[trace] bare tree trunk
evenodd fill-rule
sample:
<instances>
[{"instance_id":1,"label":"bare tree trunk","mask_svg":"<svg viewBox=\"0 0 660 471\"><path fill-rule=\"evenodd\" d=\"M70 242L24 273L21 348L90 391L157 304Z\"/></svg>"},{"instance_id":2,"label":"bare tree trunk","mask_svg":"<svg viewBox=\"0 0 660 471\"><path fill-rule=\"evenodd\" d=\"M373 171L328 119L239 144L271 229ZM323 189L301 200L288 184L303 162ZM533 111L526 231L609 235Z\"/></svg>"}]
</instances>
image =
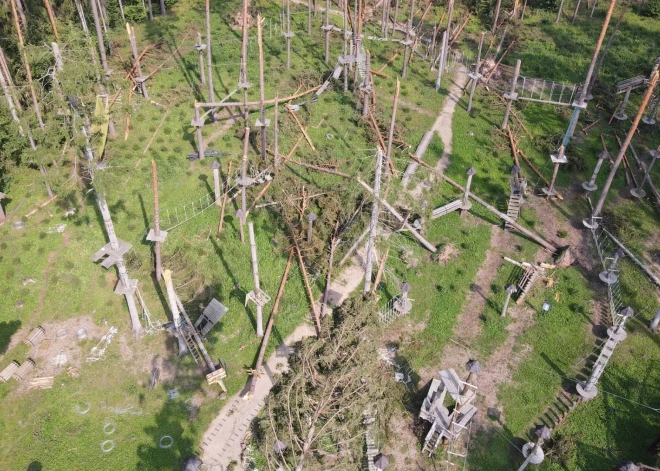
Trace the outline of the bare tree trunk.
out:
<instances>
[{"instance_id":1,"label":"bare tree trunk","mask_svg":"<svg viewBox=\"0 0 660 471\"><path fill-rule=\"evenodd\" d=\"M123 5L122 0L118 0L118 3L122 20L122 22L124 22L125 24L126 21L124 13Z\"/></svg>"},{"instance_id":2,"label":"bare tree trunk","mask_svg":"<svg viewBox=\"0 0 660 471\"><path fill-rule=\"evenodd\" d=\"M16 0L16 4L20 18L21 18L22 25L26 28L27 28L27 23L25 13L25 11L22 4L22 0Z\"/></svg>"},{"instance_id":3,"label":"bare tree trunk","mask_svg":"<svg viewBox=\"0 0 660 471\"><path fill-rule=\"evenodd\" d=\"M100 22L99 14L97 5L95 0L90 0L97 37L98 45L100 53L102 67L105 74L107 74L108 68L105 46L102 29Z\"/></svg>"},{"instance_id":4,"label":"bare tree trunk","mask_svg":"<svg viewBox=\"0 0 660 471\"><path fill-rule=\"evenodd\" d=\"M621 13L604 48L599 58L594 72L589 85L588 93L591 93L593 87L595 83L598 78L600 70L604 62L606 56L613 42L616 32L617 32L627 10L632 2L632 0L628 0L621 12Z\"/></svg>"},{"instance_id":5,"label":"bare tree trunk","mask_svg":"<svg viewBox=\"0 0 660 471\"><path fill-rule=\"evenodd\" d=\"M44 1L47 11L53 32L55 37L58 42L59 40L59 36L56 25L55 21L55 17L49 0L44 0Z\"/></svg>"},{"instance_id":6,"label":"bare tree trunk","mask_svg":"<svg viewBox=\"0 0 660 471\"><path fill-rule=\"evenodd\" d=\"M492 30L494 33L497 28L497 27L499 16L501 5L501 0L497 0L497 2L494 15Z\"/></svg>"},{"instance_id":7,"label":"bare tree trunk","mask_svg":"<svg viewBox=\"0 0 660 471\"><path fill-rule=\"evenodd\" d=\"M206 12L206 30L207 74L207 81L209 97L209 102L215 102L215 96L213 84L212 65L211 38L210 6L210 0L206 0L205 4ZM213 111L211 114L212 119L215 120L215 114Z\"/></svg>"},{"instance_id":8,"label":"bare tree trunk","mask_svg":"<svg viewBox=\"0 0 660 471\"><path fill-rule=\"evenodd\" d=\"M161 16L165 16L166 14L166 8L164 0L160 0L160 12Z\"/></svg>"},{"instance_id":9,"label":"bare tree trunk","mask_svg":"<svg viewBox=\"0 0 660 471\"><path fill-rule=\"evenodd\" d=\"M152 0L148 0L148 16L150 21L152 21L154 20L153 15Z\"/></svg>"},{"instance_id":10,"label":"bare tree trunk","mask_svg":"<svg viewBox=\"0 0 660 471\"><path fill-rule=\"evenodd\" d=\"M555 20L555 23L558 23L561 17L562 12L563 10L564 0L561 0L560 3L558 10L557 16Z\"/></svg>"},{"instance_id":11,"label":"bare tree trunk","mask_svg":"<svg viewBox=\"0 0 660 471\"><path fill-rule=\"evenodd\" d=\"M6 98L11 115L14 121L17 123L20 135L24 137L24 131L19 119L14 102L9 89L9 80L4 78L6 72L3 59L4 55L0 53L0 85Z\"/></svg>"},{"instance_id":12,"label":"bare tree trunk","mask_svg":"<svg viewBox=\"0 0 660 471\"><path fill-rule=\"evenodd\" d=\"M41 114L34 86L30 67L25 49L22 32L20 26L16 6L17 1L20 2L20 0L10 0L14 22L17 31L19 43L19 49L21 50L24 62L25 68L33 103L35 113L41 128L45 127Z\"/></svg>"}]
</instances>

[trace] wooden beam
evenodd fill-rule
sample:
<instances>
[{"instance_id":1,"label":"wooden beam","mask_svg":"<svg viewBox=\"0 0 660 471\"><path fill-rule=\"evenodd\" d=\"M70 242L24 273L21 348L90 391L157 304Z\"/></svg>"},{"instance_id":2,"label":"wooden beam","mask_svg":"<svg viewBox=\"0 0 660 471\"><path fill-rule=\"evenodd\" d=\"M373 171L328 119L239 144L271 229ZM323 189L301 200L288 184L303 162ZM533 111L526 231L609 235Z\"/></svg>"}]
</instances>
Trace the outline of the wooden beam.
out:
<instances>
[{"instance_id":1,"label":"wooden beam","mask_svg":"<svg viewBox=\"0 0 660 471\"><path fill-rule=\"evenodd\" d=\"M284 105L294 119L305 138L314 152L316 152L316 149L311 139L307 133L305 128L302 125L300 121L297 116L292 109L289 104Z\"/></svg>"}]
</instances>

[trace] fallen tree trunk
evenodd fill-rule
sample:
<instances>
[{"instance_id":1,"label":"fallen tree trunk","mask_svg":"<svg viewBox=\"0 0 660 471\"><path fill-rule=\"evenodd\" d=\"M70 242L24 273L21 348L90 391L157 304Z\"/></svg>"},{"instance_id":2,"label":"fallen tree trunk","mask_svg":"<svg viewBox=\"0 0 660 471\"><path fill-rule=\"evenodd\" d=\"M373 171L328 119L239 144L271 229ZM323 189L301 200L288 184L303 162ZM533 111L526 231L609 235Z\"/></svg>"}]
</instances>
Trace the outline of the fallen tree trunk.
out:
<instances>
[{"instance_id":1,"label":"fallen tree trunk","mask_svg":"<svg viewBox=\"0 0 660 471\"><path fill-rule=\"evenodd\" d=\"M550 252L555 253L559 251L559 247L557 247L536 234L517 223L516 221L487 203L483 200L470 192L468 196L488 210L509 224L520 232L533 240ZM423 166L429 169L438 175L460 191L465 192L465 188L421 160L411 155L411 157Z\"/></svg>"},{"instance_id":2,"label":"fallen tree trunk","mask_svg":"<svg viewBox=\"0 0 660 471\"><path fill-rule=\"evenodd\" d=\"M259 372L261 368L271 332L273 328L275 317L279 309L280 301L282 297L292 261L294 252L294 248L291 248L287 262L275 300L262 342L253 373L248 382L248 395L252 395L256 389L257 381L259 377Z\"/></svg>"}]
</instances>

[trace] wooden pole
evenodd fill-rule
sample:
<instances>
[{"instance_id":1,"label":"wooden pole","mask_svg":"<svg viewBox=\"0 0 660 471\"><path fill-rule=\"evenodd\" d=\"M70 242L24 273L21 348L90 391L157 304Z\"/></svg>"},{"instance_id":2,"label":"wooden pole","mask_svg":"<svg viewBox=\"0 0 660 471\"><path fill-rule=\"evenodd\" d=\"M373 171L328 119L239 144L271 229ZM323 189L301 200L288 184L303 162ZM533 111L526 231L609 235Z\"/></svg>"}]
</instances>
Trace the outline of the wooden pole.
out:
<instances>
[{"instance_id":1,"label":"wooden pole","mask_svg":"<svg viewBox=\"0 0 660 471\"><path fill-rule=\"evenodd\" d=\"M287 27L286 42L287 46L286 65L287 70L291 69L290 68L291 43L292 34L291 32L290 11L290 0L286 0L286 17Z\"/></svg>"},{"instance_id":2,"label":"wooden pole","mask_svg":"<svg viewBox=\"0 0 660 471\"><path fill-rule=\"evenodd\" d=\"M319 315L308 278L307 273L301 253L296 239L294 235L292 235L293 241L297 256L298 261L303 275L303 279L306 290L311 307L315 320L315 326L316 330L317 338L320 338L321 332L320 316Z\"/></svg>"},{"instance_id":3,"label":"wooden pole","mask_svg":"<svg viewBox=\"0 0 660 471\"><path fill-rule=\"evenodd\" d=\"M3 57L0 53L0 85L6 98L12 119L16 122L21 136L24 137L24 131L17 113L13 98L9 89L8 80L5 79L6 70L3 61Z\"/></svg>"},{"instance_id":4,"label":"wooden pole","mask_svg":"<svg viewBox=\"0 0 660 471\"><path fill-rule=\"evenodd\" d=\"M613 180L619 166L636 131L645 109L652 95L658 80L658 68L660 64L655 64L646 92L630 129L616 159L613 164L598 201L592 213L591 218L590 225L596 224L595 219L599 217Z\"/></svg>"},{"instance_id":5,"label":"wooden pole","mask_svg":"<svg viewBox=\"0 0 660 471\"><path fill-rule=\"evenodd\" d=\"M266 161L266 124L264 103L265 99L265 89L264 74L263 53L262 28L262 19L259 13L257 17L258 33L259 66L260 96L260 106L261 148L261 157L262 161Z\"/></svg>"},{"instance_id":6,"label":"wooden pole","mask_svg":"<svg viewBox=\"0 0 660 471\"><path fill-rule=\"evenodd\" d=\"M404 43L405 47L404 52L404 59L402 71L402 78L405 78L407 73L407 66L409 58L411 41L410 38L410 28L411 30L414 14L415 0L411 0L410 14L408 22L406 29L406 34Z\"/></svg>"},{"instance_id":7,"label":"wooden pole","mask_svg":"<svg viewBox=\"0 0 660 471\"><path fill-rule=\"evenodd\" d=\"M329 63L330 59L330 50L329 46L330 42L330 36L329 13L329 4L330 6L329 0L326 0L325 23L325 63Z\"/></svg>"},{"instance_id":8,"label":"wooden pole","mask_svg":"<svg viewBox=\"0 0 660 471\"><path fill-rule=\"evenodd\" d=\"M212 42L211 35L210 8L210 0L205 0L206 30L206 45L207 67L207 83L208 87L209 101L211 102L215 101L215 96L213 83L212 58L212 53L211 46ZM215 113L211 113L213 121L215 119Z\"/></svg>"},{"instance_id":9,"label":"wooden pole","mask_svg":"<svg viewBox=\"0 0 660 471\"><path fill-rule=\"evenodd\" d=\"M312 26L311 28L312 20L312 13L311 15L312 9L312 0L308 0L308 36L311 36Z\"/></svg>"},{"instance_id":10,"label":"wooden pole","mask_svg":"<svg viewBox=\"0 0 660 471\"><path fill-rule=\"evenodd\" d=\"M294 250L292 247L289 252L289 256L287 262L274 303L261 344L257 359L255 363L254 373L250 376L248 390L250 395L255 392L257 383L270 336L273 328L275 319L279 309L280 302L284 292L284 288L287 280L294 254Z\"/></svg>"},{"instance_id":11,"label":"wooden pole","mask_svg":"<svg viewBox=\"0 0 660 471\"><path fill-rule=\"evenodd\" d=\"M152 21L154 20L153 13L152 0L148 0L148 17L150 21Z\"/></svg>"},{"instance_id":12,"label":"wooden pole","mask_svg":"<svg viewBox=\"0 0 660 471\"><path fill-rule=\"evenodd\" d=\"M135 69L137 72L136 82L138 82L142 94L145 99L149 99L144 77L143 78L137 47L134 31L132 27L127 22L126 26L129 39L134 58L135 64Z\"/></svg>"},{"instance_id":13,"label":"wooden pole","mask_svg":"<svg viewBox=\"0 0 660 471\"><path fill-rule=\"evenodd\" d=\"M102 29L99 16L98 7L95 0L90 0L90 4L92 8L94 23L97 36L98 46L100 54L101 60L101 64L104 71L107 74L108 67L105 46Z\"/></svg>"},{"instance_id":14,"label":"wooden pole","mask_svg":"<svg viewBox=\"0 0 660 471\"><path fill-rule=\"evenodd\" d=\"M472 78L472 82L468 102L467 111L469 114L472 108L473 96L480 77L481 55L485 32L482 32L481 36L478 49L477 62L476 62L474 75Z\"/></svg>"},{"instance_id":15,"label":"wooden pole","mask_svg":"<svg viewBox=\"0 0 660 471\"><path fill-rule=\"evenodd\" d=\"M126 22L123 6L122 0L118 0L118 2L120 13L122 20L122 22Z\"/></svg>"},{"instance_id":16,"label":"wooden pole","mask_svg":"<svg viewBox=\"0 0 660 471\"><path fill-rule=\"evenodd\" d=\"M581 0L577 0L576 6L571 20L571 24L574 24L576 18L581 2Z\"/></svg>"},{"instance_id":17,"label":"wooden pole","mask_svg":"<svg viewBox=\"0 0 660 471\"><path fill-rule=\"evenodd\" d=\"M493 23L492 27L492 31L495 32L497 28L499 15L501 6L501 0L497 0L496 6L495 9Z\"/></svg>"},{"instance_id":18,"label":"wooden pole","mask_svg":"<svg viewBox=\"0 0 660 471\"><path fill-rule=\"evenodd\" d=\"M45 127L42 117L32 78L31 69L29 64L18 16L16 6L16 2L21 0L10 0L15 28L16 28L19 42L19 49L22 54L27 77L33 103L34 110L38 120L39 124L42 129Z\"/></svg>"},{"instance_id":19,"label":"wooden pole","mask_svg":"<svg viewBox=\"0 0 660 471\"><path fill-rule=\"evenodd\" d=\"M335 251L339 241L337 239L338 220L335 224L335 226L330 246L328 268L325 287L322 299L320 317L324 318L327 307L330 289L334 256Z\"/></svg>"},{"instance_id":20,"label":"wooden pole","mask_svg":"<svg viewBox=\"0 0 660 471\"><path fill-rule=\"evenodd\" d=\"M58 42L60 40L55 21L55 17L49 0L44 0L45 5L53 31L55 37Z\"/></svg>"},{"instance_id":21,"label":"wooden pole","mask_svg":"<svg viewBox=\"0 0 660 471\"><path fill-rule=\"evenodd\" d=\"M259 298L261 293L259 276L258 271L258 263L255 237L254 232L253 224L250 220L248 224L248 228L250 243L252 264L253 278L255 287L254 292L256 297ZM255 299L256 309L256 333L258 337L263 337L263 322L262 305Z\"/></svg>"},{"instance_id":22,"label":"wooden pole","mask_svg":"<svg viewBox=\"0 0 660 471\"><path fill-rule=\"evenodd\" d=\"M391 158L392 147L394 130L400 89L400 83L398 77L397 80L395 89L393 105L389 131L388 135L387 148L385 158L385 164L389 165Z\"/></svg>"},{"instance_id":23,"label":"wooden pole","mask_svg":"<svg viewBox=\"0 0 660 471\"><path fill-rule=\"evenodd\" d=\"M442 76L444 69L446 65L446 58L448 53L451 28L451 24L453 12L454 4L454 0L449 0L448 11L447 15L448 17L446 30L444 34L443 49L442 47L440 62L440 67L438 73L436 84L436 90L439 90Z\"/></svg>"},{"instance_id":24,"label":"wooden pole","mask_svg":"<svg viewBox=\"0 0 660 471\"><path fill-rule=\"evenodd\" d=\"M159 204L157 170L156 163L152 160L151 164L152 172L152 181L154 200L154 234L158 239L160 236L160 227ZM156 240L154 244L155 261L156 277L157 281L161 281L162 275L161 246L161 241Z\"/></svg>"},{"instance_id":25,"label":"wooden pole","mask_svg":"<svg viewBox=\"0 0 660 471\"><path fill-rule=\"evenodd\" d=\"M200 82L203 84L207 83L206 82L204 66L204 52L202 47L201 34L199 31L197 34L198 39L197 43L199 63L200 73Z\"/></svg>"},{"instance_id":26,"label":"wooden pole","mask_svg":"<svg viewBox=\"0 0 660 471\"><path fill-rule=\"evenodd\" d=\"M559 6L557 15L555 20L555 24L559 22L563 10L564 0L560 0L560 4Z\"/></svg>"},{"instance_id":27,"label":"wooden pole","mask_svg":"<svg viewBox=\"0 0 660 471\"><path fill-rule=\"evenodd\" d=\"M218 233L222 232L226 203L227 203L230 186L230 181L232 166L232 162L230 161L228 170L226 178L225 189L221 209L220 214L220 218L218 228Z\"/></svg>"},{"instance_id":28,"label":"wooden pole","mask_svg":"<svg viewBox=\"0 0 660 471\"><path fill-rule=\"evenodd\" d=\"M373 86L370 75L370 53L367 49L366 54L365 78L364 85L364 99L362 113L363 118L368 117L369 113L370 97Z\"/></svg>"},{"instance_id":29,"label":"wooden pole","mask_svg":"<svg viewBox=\"0 0 660 471\"><path fill-rule=\"evenodd\" d=\"M506 107L503 120L501 127L502 131L508 127L508 119L510 114L512 103L517 96L515 91L520 71L521 64L521 60L518 58L515 68L510 90L509 89L508 95L505 96L506 100Z\"/></svg>"},{"instance_id":30,"label":"wooden pole","mask_svg":"<svg viewBox=\"0 0 660 471\"><path fill-rule=\"evenodd\" d=\"M279 105L278 92L276 91L274 111L274 122L273 126L274 140L273 146L274 160L274 165L276 169L278 168L280 161L279 157L278 140L279 129L278 125L279 113Z\"/></svg>"},{"instance_id":31,"label":"wooden pole","mask_svg":"<svg viewBox=\"0 0 660 471\"><path fill-rule=\"evenodd\" d=\"M367 248L364 284L364 294L371 292L371 282L375 244L375 240L378 229L378 221L380 213L380 191L383 162L383 151L378 147L377 152L376 166L373 191L374 198L372 206L371 218L369 228L369 236Z\"/></svg>"}]
</instances>

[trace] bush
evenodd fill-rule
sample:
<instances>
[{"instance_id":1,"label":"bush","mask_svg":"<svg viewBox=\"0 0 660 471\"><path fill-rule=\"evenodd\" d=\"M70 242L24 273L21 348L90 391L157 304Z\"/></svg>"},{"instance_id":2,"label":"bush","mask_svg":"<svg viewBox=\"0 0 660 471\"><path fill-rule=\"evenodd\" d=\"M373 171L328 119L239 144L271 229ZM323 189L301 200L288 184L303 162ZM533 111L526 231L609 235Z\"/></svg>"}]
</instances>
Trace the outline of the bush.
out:
<instances>
[{"instance_id":1,"label":"bush","mask_svg":"<svg viewBox=\"0 0 660 471\"><path fill-rule=\"evenodd\" d=\"M660 18L660 0L648 0L644 9L643 14L650 17Z\"/></svg>"},{"instance_id":2,"label":"bush","mask_svg":"<svg viewBox=\"0 0 660 471\"><path fill-rule=\"evenodd\" d=\"M147 19L147 13L141 5L128 5L124 7L124 15L127 22L132 24L135 23L144 23Z\"/></svg>"}]
</instances>

